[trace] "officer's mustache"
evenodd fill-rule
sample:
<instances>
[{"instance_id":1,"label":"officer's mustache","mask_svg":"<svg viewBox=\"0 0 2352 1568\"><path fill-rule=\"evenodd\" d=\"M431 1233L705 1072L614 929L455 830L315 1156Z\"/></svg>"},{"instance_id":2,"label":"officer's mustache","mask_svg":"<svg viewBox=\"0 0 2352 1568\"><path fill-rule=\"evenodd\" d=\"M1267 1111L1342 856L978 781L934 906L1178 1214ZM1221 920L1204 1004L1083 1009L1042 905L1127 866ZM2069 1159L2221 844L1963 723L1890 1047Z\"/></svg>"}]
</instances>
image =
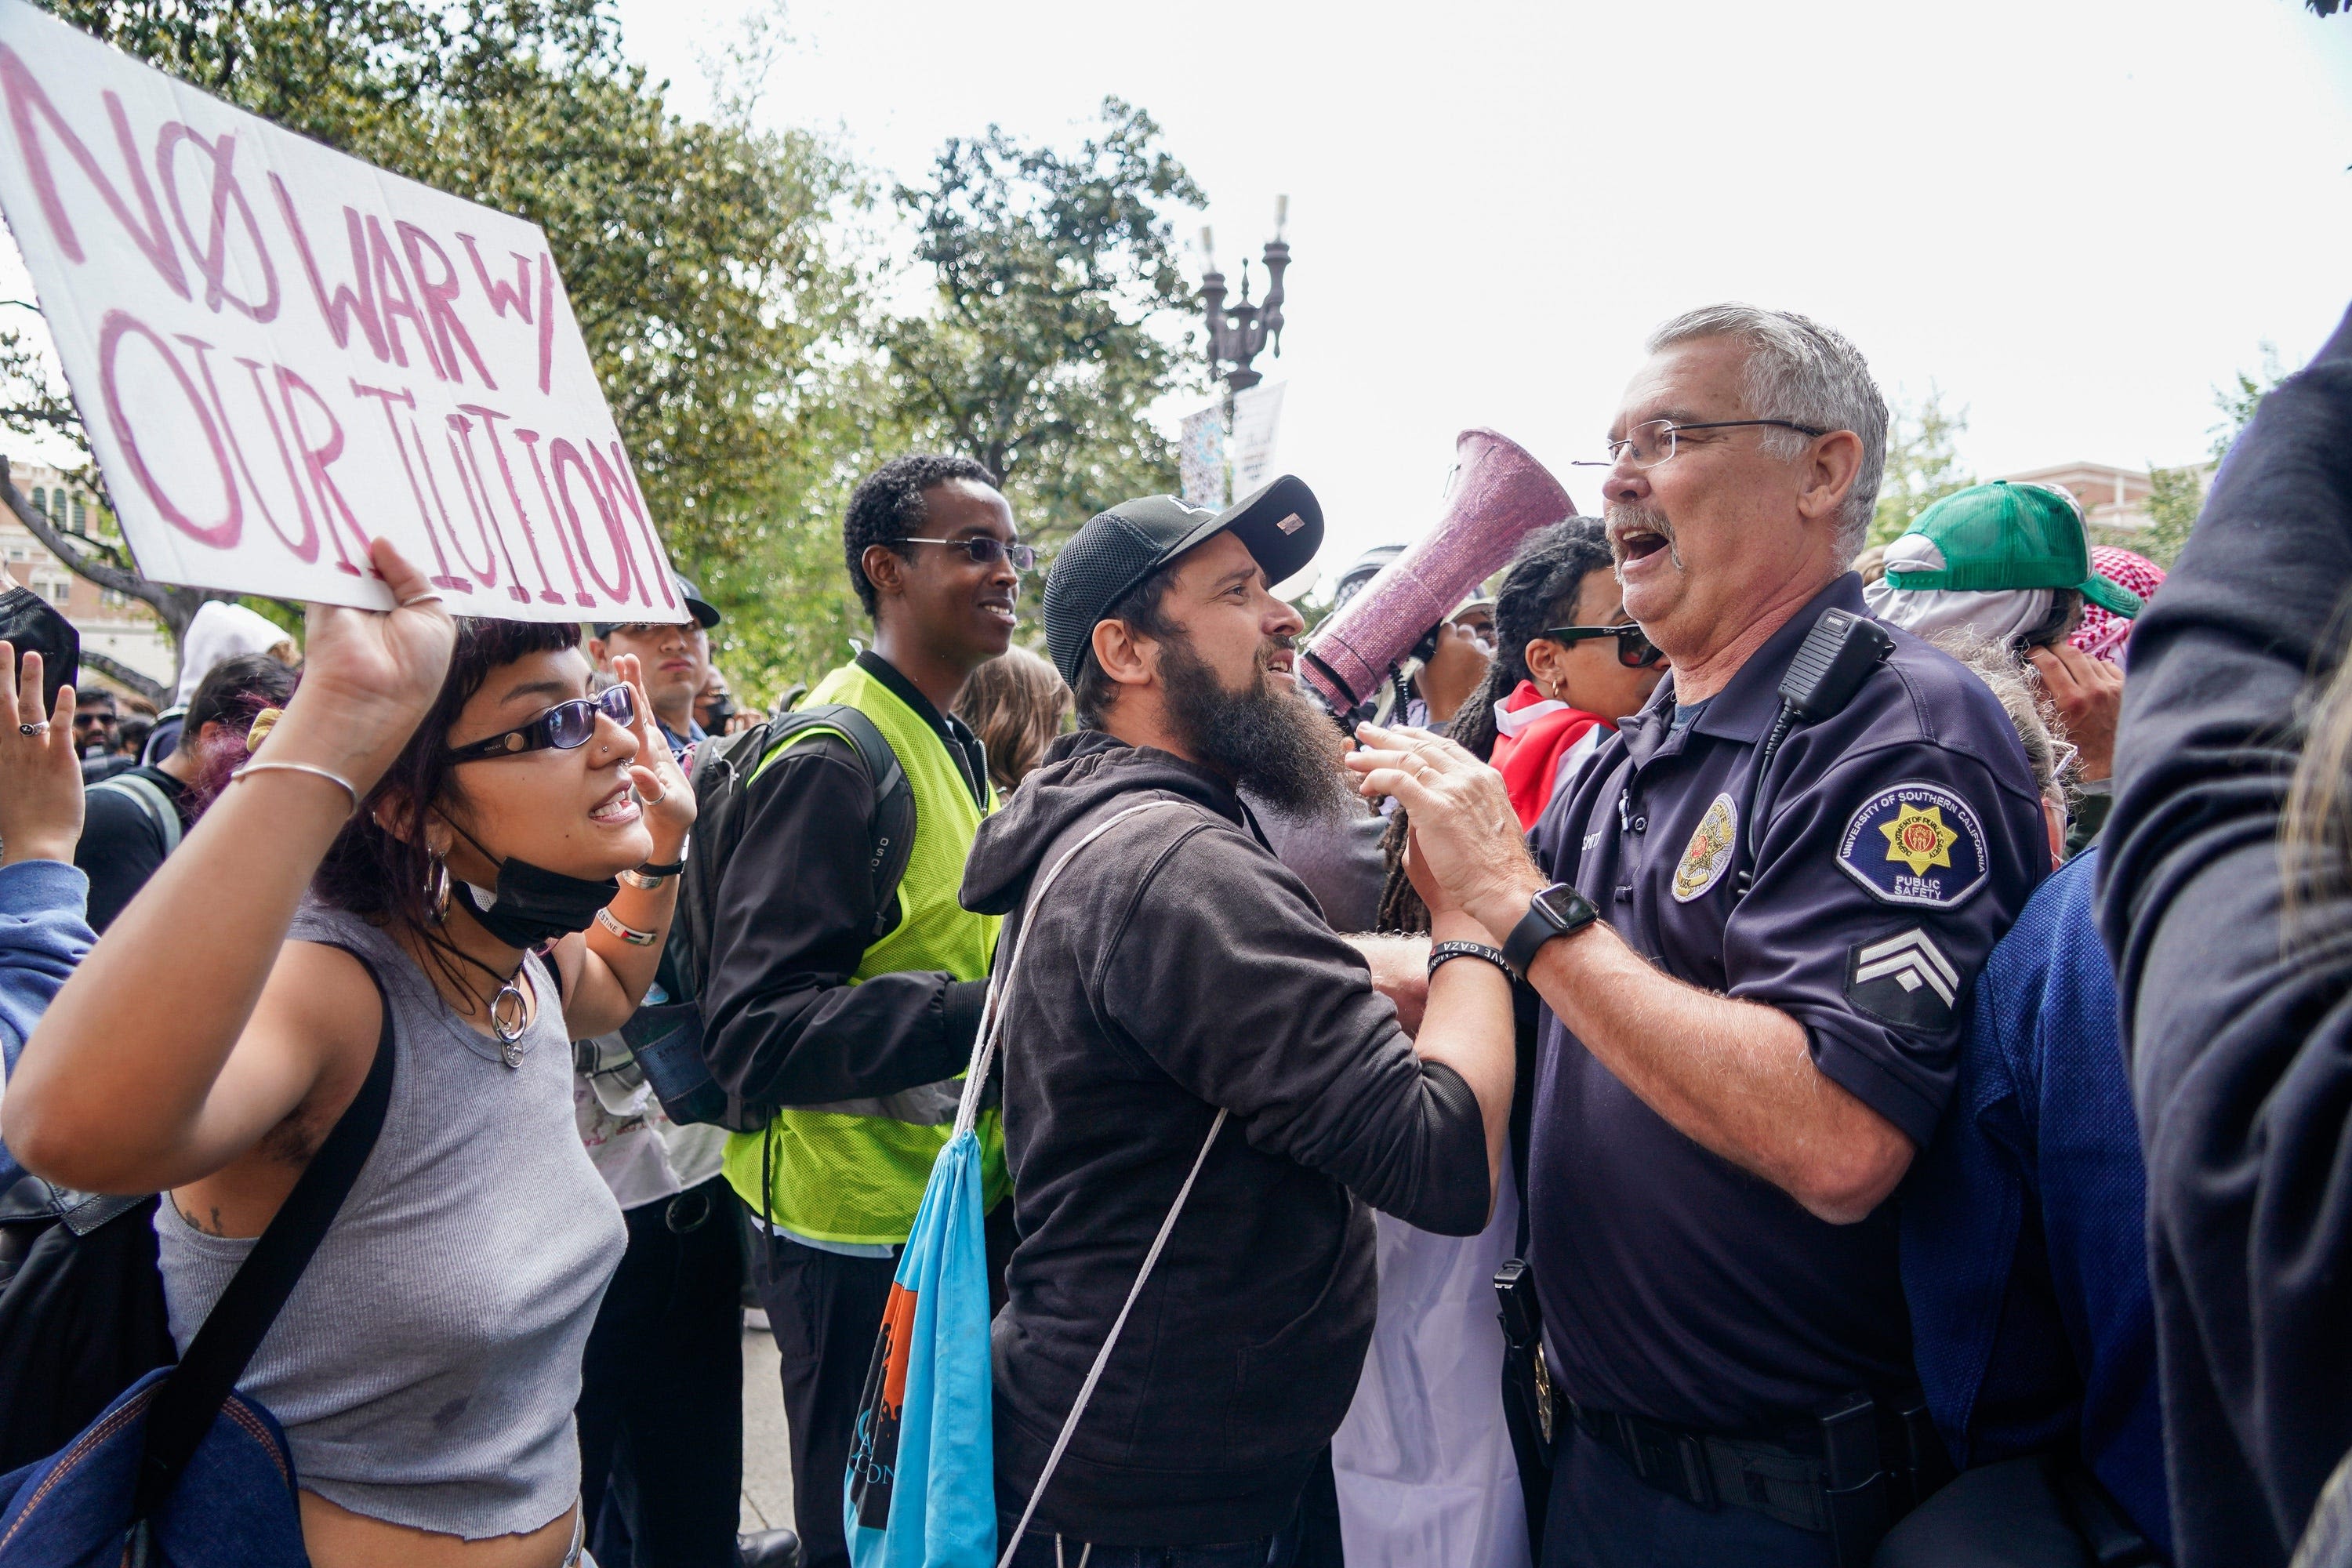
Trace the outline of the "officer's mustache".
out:
<instances>
[{"instance_id":1,"label":"officer's mustache","mask_svg":"<svg viewBox=\"0 0 2352 1568\"><path fill-rule=\"evenodd\" d=\"M1676 545L1673 523L1659 510L1646 504L1626 501L1610 504L1603 511L1606 531L1616 566L1621 571L1627 560L1664 548L1678 571L1684 564Z\"/></svg>"}]
</instances>

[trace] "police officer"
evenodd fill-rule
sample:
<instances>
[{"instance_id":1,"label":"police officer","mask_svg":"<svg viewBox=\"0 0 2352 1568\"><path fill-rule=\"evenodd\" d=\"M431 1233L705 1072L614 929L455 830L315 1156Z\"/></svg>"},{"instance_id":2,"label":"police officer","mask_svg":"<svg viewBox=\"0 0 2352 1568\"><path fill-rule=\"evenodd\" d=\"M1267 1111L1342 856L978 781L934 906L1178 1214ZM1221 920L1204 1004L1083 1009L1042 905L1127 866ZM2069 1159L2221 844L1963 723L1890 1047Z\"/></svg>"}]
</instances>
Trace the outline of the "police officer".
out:
<instances>
[{"instance_id":1,"label":"police officer","mask_svg":"<svg viewBox=\"0 0 2352 1568\"><path fill-rule=\"evenodd\" d=\"M1538 826L1528 862L1496 776L1440 739L1369 729L1350 765L1409 807L1427 868L1488 930L1543 999L1529 1172L1530 1251L1562 1415L1543 1555L1545 1564L1859 1564L1903 1499L1878 1471L1903 1468L1900 1394L1912 1378L1890 1194L1934 1129L1953 1079L1961 994L2049 865L2040 807L2021 744L1994 697L1954 658L1903 633L1838 710L1791 728L1752 789L1792 658L1826 611L1865 612L1850 561L1863 540L1883 467L1885 408L1859 354L1842 337L1797 316L1727 305L1689 313L1660 329L1612 426L1606 516L1629 613L1671 660L1672 675Z\"/></svg>"}]
</instances>

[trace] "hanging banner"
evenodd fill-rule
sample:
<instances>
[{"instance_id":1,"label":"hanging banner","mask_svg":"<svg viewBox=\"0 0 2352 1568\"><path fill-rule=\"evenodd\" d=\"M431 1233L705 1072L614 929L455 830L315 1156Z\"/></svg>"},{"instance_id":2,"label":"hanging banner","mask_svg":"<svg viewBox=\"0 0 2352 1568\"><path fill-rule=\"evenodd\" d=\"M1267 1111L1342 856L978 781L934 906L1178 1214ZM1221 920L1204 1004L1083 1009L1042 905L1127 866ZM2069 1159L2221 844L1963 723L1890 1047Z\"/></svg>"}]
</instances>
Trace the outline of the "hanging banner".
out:
<instances>
[{"instance_id":1,"label":"hanging banner","mask_svg":"<svg viewBox=\"0 0 2352 1568\"><path fill-rule=\"evenodd\" d=\"M1184 417L1181 423L1178 453L1181 499L1190 506L1221 510L1228 504L1224 432L1222 407L1213 405Z\"/></svg>"},{"instance_id":2,"label":"hanging banner","mask_svg":"<svg viewBox=\"0 0 2352 1568\"><path fill-rule=\"evenodd\" d=\"M1286 384L1260 384L1235 394L1229 446L1234 495L1244 496L1276 476L1279 424Z\"/></svg>"},{"instance_id":3,"label":"hanging banner","mask_svg":"<svg viewBox=\"0 0 2352 1568\"><path fill-rule=\"evenodd\" d=\"M688 617L541 231L534 225L396 176L272 125L142 65L19 0L0 1L0 206L21 249L129 544L144 576L167 583L381 608L391 599L365 560L369 541L385 534L427 573L453 613L529 620L682 621Z\"/></svg>"}]
</instances>

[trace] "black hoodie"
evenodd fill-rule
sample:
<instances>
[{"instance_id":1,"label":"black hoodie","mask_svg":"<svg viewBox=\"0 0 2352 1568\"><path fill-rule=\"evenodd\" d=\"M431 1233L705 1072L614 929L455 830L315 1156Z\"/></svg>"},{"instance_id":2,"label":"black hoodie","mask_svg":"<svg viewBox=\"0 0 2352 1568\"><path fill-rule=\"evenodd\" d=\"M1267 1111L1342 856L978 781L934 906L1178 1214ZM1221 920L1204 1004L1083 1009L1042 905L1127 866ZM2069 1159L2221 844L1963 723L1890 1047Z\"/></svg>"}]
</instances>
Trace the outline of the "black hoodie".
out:
<instances>
[{"instance_id":1,"label":"black hoodie","mask_svg":"<svg viewBox=\"0 0 2352 1568\"><path fill-rule=\"evenodd\" d=\"M2352 896L2315 889L2304 932L2290 933L2278 841L2290 781L2305 743L2298 710L2313 671L2324 678L2345 658L2344 591L2352 579L2352 314L2311 364L2270 394L2221 466L2191 540L2133 634L2101 883L2103 932L2116 960L2147 1174L2154 1294L2176 1547L2182 1568L2286 1563L2328 1473L2352 1445Z\"/></svg>"},{"instance_id":2,"label":"black hoodie","mask_svg":"<svg viewBox=\"0 0 2352 1568\"><path fill-rule=\"evenodd\" d=\"M1075 857L1038 907L1005 1002L1003 1119L1019 1240L1008 1270L1009 1303L992 1324L999 1510L1018 1517L1063 1420L1220 1108L1230 1114L1031 1526L1093 1542L1183 1546L1248 1539L1281 1529L1354 1394L1376 1312L1371 1205L1433 1232L1475 1235L1489 1209L1485 1137L1475 1098L1453 1069L1419 1061L1357 951L1331 932L1304 886L1255 837L1229 784L1169 753L1085 731L1066 738L978 834L961 896L970 910L1007 914L997 963L1011 962L1030 884L1089 829L1122 808L1155 799L1178 803L1127 820Z\"/></svg>"}]
</instances>

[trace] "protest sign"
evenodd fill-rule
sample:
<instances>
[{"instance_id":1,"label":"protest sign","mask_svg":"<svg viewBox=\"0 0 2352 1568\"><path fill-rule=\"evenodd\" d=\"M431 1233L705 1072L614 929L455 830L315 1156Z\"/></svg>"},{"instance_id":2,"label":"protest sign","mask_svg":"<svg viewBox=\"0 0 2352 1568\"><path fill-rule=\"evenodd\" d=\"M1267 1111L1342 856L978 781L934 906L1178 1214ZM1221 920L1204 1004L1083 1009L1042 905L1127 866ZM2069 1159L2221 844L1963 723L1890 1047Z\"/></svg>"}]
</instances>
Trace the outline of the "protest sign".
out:
<instances>
[{"instance_id":1,"label":"protest sign","mask_svg":"<svg viewBox=\"0 0 2352 1568\"><path fill-rule=\"evenodd\" d=\"M678 621L688 618L543 236L537 226L396 176L268 123L115 51L20 0L0 0L0 205L22 252L130 546L143 574L158 581L381 608L390 598L365 560L369 540L388 535L425 571L453 613L530 620Z\"/></svg>"}]
</instances>

